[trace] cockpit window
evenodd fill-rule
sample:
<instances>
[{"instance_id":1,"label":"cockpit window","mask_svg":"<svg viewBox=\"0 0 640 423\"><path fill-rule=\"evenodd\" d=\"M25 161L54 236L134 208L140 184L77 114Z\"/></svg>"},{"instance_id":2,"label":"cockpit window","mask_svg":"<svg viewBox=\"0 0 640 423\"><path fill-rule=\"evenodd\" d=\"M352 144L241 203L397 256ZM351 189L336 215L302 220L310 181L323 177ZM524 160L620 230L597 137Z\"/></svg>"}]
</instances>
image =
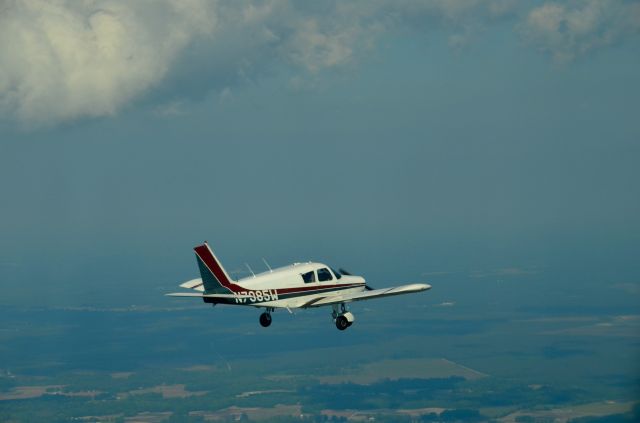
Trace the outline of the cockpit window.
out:
<instances>
[{"instance_id":1,"label":"cockpit window","mask_svg":"<svg viewBox=\"0 0 640 423\"><path fill-rule=\"evenodd\" d=\"M342 276L340 272L332 268L330 269L334 272L333 273L337 279L341 279Z\"/></svg>"},{"instance_id":2,"label":"cockpit window","mask_svg":"<svg viewBox=\"0 0 640 423\"><path fill-rule=\"evenodd\" d=\"M310 271L301 275L303 279L304 283L308 283L315 282L315 273L314 271Z\"/></svg>"},{"instance_id":3,"label":"cockpit window","mask_svg":"<svg viewBox=\"0 0 640 423\"><path fill-rule=\"evenodd\" d=\"M330 272L327 268L320 268L322 269L318 269L318 278L320 282L333 280L333 278Z\"/></svg>"}]
</instances>

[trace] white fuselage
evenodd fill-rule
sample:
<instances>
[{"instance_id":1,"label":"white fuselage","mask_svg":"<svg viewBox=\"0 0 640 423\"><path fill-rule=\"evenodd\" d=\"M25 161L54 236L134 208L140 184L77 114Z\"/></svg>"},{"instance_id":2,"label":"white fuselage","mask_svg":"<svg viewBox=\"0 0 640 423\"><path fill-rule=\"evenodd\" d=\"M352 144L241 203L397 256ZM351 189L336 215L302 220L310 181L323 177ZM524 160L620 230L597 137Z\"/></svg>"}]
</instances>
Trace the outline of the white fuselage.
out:
<instances>
[{"instance_id":1,"label":"white fuselage","mask_svg":"<svg viewBox=\"0 0 640 423\"><path fill-rule=\"evenodd\" d=\"M365 290L365 279L359 276L347 275L341 275L322 263L307 262L309 263L296 263L237 280L236 284L247 290L245 295L240 292L238 300L238 304L251 305L260 299L246 298L247 293L255 295L262 292L263 296L268 295L274 299L265 303L261 303L261 306L273 306L298 307L316 298L325 297L329 293L333 291L344 293L360 292ZM307 274L307 282L303 276Z\"/></svg>"}]
</instances>

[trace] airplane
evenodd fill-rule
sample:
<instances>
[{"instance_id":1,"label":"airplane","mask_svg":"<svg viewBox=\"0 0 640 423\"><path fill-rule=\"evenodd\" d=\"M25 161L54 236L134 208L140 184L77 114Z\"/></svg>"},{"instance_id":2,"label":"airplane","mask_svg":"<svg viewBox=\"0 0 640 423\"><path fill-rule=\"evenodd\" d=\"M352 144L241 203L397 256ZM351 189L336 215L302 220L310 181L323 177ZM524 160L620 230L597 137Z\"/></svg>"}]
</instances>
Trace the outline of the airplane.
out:
<instances>
[{"instance_id":1,"label":"airplane","mask_svg":"<svg viewBox=\"0 0 640 423\"><path fill-rule=\"evenodd\" d=\"M338 330L344 330L354 324L355 316L347 309L347 304L351 302L430 290L431 285L418 283L381 289L374 289L367 285L363 277L351 274L343 269L335 270L325 264L312 262L296 263L267 271L237 280L231 279L206 241L201 245L197 245L194 249L201 277L184 282L180 286L197 292L182 292L165 294L174 297L191 297L200 298L206 303L259 307L265 309L258 319L262 327L269 327L272 321L271 313L278 309L285 309L292 313L291 309L302 309L325 306L332 306L332 317Z\"/></svg>"}]
</instances>

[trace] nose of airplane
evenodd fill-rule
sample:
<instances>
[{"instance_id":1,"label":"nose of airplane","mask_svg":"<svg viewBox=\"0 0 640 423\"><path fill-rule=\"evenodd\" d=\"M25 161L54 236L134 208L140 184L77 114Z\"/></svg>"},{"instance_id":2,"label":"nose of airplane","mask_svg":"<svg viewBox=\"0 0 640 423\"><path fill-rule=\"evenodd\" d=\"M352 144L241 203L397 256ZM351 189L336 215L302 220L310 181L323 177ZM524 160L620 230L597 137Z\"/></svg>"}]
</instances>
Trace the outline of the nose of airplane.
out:
<instances>
[{"instance_id":1,"label":"nose of airplane","mask_svg":"<svg viewBox=\"0 0 640 423\"><path fill-rule=\"evenodd\" d=\"M365 278L361 276L351 275L349 277L349 282L352 283L362 283L366 284L366 282Z\"/></svg>"}]
</instances>

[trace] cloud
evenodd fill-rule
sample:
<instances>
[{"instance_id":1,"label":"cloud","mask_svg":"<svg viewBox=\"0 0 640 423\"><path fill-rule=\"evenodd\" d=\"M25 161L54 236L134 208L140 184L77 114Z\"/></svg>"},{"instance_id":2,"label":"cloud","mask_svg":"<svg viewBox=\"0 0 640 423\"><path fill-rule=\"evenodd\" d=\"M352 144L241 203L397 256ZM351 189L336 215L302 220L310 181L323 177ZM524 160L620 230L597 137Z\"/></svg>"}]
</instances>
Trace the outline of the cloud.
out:
<instances>
[{"instance_id":1,"label":"cloud","mask_svg":"<svg viewBox=\"0 0 640 423\"><path fill-rule=\"evenodd\" d=\"M113 115L125 105L157 89L159 93L157 113L174 115L181 99L169 98L160 82L184 82L186 94L218 90L259 77L279 62L312 75L324 70L350 66L374 47L377 37L393 28L407 24L417 26L424 20L444 21L462 28L479 16L499 16L507 13L513 0L460 0L341 2L291 2L286 0L240 1L222 3L197 0L161 0L157 1L91 0L80 2L72 0L6 1L0 10L0 111L5 118L15 119L27 126L42 126L81 118Z\"/></svg>"},{"instance_id":2,"label":"cloud","mask_svg":"<svg viewBox=\"0 0 640 423\"><path fill-rule=\"evenodd\" d=\"M636 295L640 294L640 283L618 283L613 285L614 288L621 290L627 293L627 294Z\"/></svg>"},{"instance_id":3,"label":"cloud","mask_svg":"<svg viewBox=\"0 0 640 423\"><path fill-rule=\"evenodd\" d=\"M558 62L569 62L596 49L611 45L629 36L637 34L640 30L640 3L633 1L607 0L576 0L561 3L555 2L548 2L531 10L520 28L525 40L543 52L549 54Z\"/></svg>"},{"instance_id":4,"label":"cloud","mask_svg":"<svg viewBox=\"0 0 640 423\"><path fill-rule=\"evenodd\" d=\"M212 10L199 1L128 2L124 1L46 1L7 2L0 10L0 108L5 116L15 117L23 123L40 124L71 120L83 116L97 116L112 115L125 104L160 82L179 53L195 36L210 34L215 27L216 17Z\"/></svg>"},{"instance_id":5,"label":"cloud","mask_svg":"<svg viewBox=\"0 0 640 423\"><path fill-rule=\"evenodd\" d=\"M495 278L514 278L534 275L540 273L540 269L533 267L524 268L522 267L513 266L487 271L476 270L469 273L469 277L476 278L484 278L488 277Z\"/></svg>"},{"instance_id":6,"label":"cloud","mask_svg":"<svg viewBox=\"0 0 640 423\"><path fill-rule=\"evenodd\" d=\"M241 0L229 2L190 0L127 1L123 0L37 0L9 1L0 4L0 116L28 127L53 125L81 118L113 115L132 102L145 98L157 114L172 115L184 112L185 101L208 96L210 92L231 93L239 86L249 84L273 72L288 72L292 87L305 88L328 71L349 68L359 64L375 49L381 37L391 33L410 30L415 33L443 29L449 32L449 45L458 49L472 42L486 25L523 15L527 17L521 28L526 40L559 59L570 58L638 30L638 5L630 2L596 1L571 2L567 4L547 3L528 12L528 3L510 0L393 0L302 2L283 0Z\"/></svg>"},{"instance_id":7,"label":"cloud","mask_svg":"<svg viewBox=\"0 0 640 423\"><path fill-rule=\"evenodd\" d=\"M175 100L168 103L161 104L153 109L153 113L158 116L165 117L171 117L180 116L185 114L185 105L183 101L179 100Z\"/></svg>"}]
</instances>

